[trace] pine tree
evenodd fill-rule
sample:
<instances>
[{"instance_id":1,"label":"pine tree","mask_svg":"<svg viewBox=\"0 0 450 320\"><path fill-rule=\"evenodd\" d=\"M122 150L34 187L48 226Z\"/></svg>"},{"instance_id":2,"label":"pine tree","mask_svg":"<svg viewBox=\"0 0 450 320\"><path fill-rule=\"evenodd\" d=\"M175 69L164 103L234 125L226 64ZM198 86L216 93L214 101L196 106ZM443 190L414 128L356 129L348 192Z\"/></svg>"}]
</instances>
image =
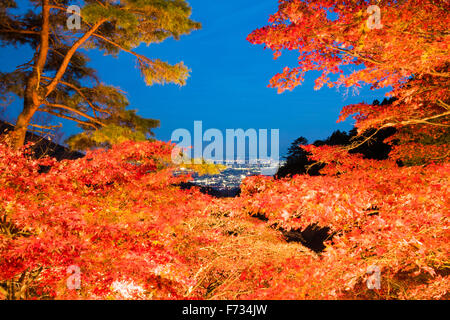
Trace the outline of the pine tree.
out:
<instances>
[{"instance_id":1,"label":"pine tree","mask_svg":"<svg viewBox=\"0 0 450 320\"><path fill-rule=\"evenodd\" d=\"M66 141L73 147L79 149L117 142L126 139L142 140L153 134L151 129L159 126L159 120L141 118L132 110L126 110L129 104L123 92L117 88L101 83L94 68L88 66L89 59L85 52L79 49L96 49L107 55L117 56L119 52L126 52L136 57L137 64L147 85L171 83L184 85L190 71L182 62L174 65L136 53L134 49L143 43L147 45L161 42L170 37L177 38L200 28L200 24L190 19L191 9L184 0L85 0L81 9L77 10L75 1L65 0L30 0L27 5L30 9L18 8L16 1L8 0L0 2L0 40L2 45L29 46L34 49L34 56L11 73L0 73L0 96L4 99L9 94L14 94L23 99L23 109L18 117L13 135L14 147L18 148L23 145L26 132L33 116L37 112L44 112L57 117L75 121L84 131ZM19 15L13 14L12 10L17 8L24 13Z\"/></svg>"}]
</instances>

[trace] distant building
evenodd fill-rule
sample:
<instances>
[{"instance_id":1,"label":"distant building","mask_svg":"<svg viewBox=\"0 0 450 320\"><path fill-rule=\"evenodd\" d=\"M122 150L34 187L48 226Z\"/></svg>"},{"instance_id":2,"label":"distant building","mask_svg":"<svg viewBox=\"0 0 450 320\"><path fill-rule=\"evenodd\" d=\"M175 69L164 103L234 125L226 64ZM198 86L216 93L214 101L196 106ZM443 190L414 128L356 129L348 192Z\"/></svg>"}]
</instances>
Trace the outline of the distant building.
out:
<instances>
[{"instance_id":1,"label":"distant building","mask_svg":"<svg viewBox=\"0 0 450 320\"><path fill-rule=\"evenodd\" d=\"M254 163L238 160L232 161L228 160L222 161L215 161L214 164L224 164L228 166L228 168L217 175L205 175L203 176L193 175L194 179L193 183L199 186L205 187L222 188L229 188L227 189L239 188L242 182L246 177L251 176L260 175L273 176L277 171L282 162L267 160L259 160Z\"/></svg>"}]
</instances>

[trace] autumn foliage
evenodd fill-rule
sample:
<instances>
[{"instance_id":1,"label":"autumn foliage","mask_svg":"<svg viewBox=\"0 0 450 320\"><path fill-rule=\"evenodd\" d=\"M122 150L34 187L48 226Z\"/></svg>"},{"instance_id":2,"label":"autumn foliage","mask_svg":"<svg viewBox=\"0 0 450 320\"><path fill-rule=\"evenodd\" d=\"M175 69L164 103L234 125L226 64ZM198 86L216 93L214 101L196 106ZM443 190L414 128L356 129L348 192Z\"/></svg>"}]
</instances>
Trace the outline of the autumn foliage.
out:
<instances>
[{"instance_id":1,"label":"autumn foliage","mask_svg":"<svg viewBox=\"0 0 450 320\"><path fill-rule=\"evenodd\" d=\"M325 175L316 177L300 176L279 181L269 178L248 178L243 186L242 202L246 212L266 216L269 224L279 228L304 230L308 225L326 226L331 227L330 236L325 252L321 254L321 259L314 264L307 263L300 257L295 257L287 274L308 275L295 278L298 284L286 286L289 281L278 278L272 283L269 297L283 298L283 294L293 298L365 298L369 297L386 298L441 298L448 293L450 283L448 278L449 236L448 187L449 164L420 167L398 168L393 161L362 160L359 156L345 154L331 147L307 147L314 157L329 164L322 170ZM370 292L365 285L365 273L370 265L380 267L383 279L381 290ZM320 287L320 292L314 291L314 287ZM289 277L283 273L282 278Z\"/></svg>"},{"instance_id":2,"label":"autumn foliage","mask_svg":"<svg viewBox=\"0 0 450 320\"><path fill-rule=\"evenodd\" d=\"M369 129L380 129L393 126L400 132L391 140L397 140L395 155L399 158L406 156L416 163L415 158L422 160L448 160L450 113L449 97L450 73L449 48L450 34L447 29L450 4L446 1L424 0L376 2L379 12L379 27L370 26L375 12L368 10L373 1L313 0L279 0L279 11L269 17L269 24L252 32L247 39L254 44L264 44L266 48L273 50L275 60L285 51L295 51L298 55L298 65L286 67L270 81L270 87L277 88L279 92L290 90L303 83L307 72L318 71L321 75L315 80L317 90L325 85L348 90L370 85L372 89L388 88L388 95L396 98L392 104L374 105L367 101L343 107L339 121L353 116L360 135ZM417 144L414 149L410 147L411 143Z\"/></svg>"},{"instance_id":3,"label":"autumn foliage","mask_svg":"<svg viewBox=\"0 0 450 320\"><path fill-rule=\"evenodd\" d=\"M168 167L172 147L163 143L133 143L129 142L115 147L108 151L100 150L90 152L82 159L57 163L50 159L31 160L1 144L1 211L2 218L1 247L1 278L17 283L15 294L9 290L10 298L43 297L74 298L109 298L113 281L132 281L141 285L155 298L178 297L180 286L189 284L188 270L182 262L182 257L177 254L167 237L168 228L198 209L198 215L202 213L201 207L194 208L199 202L189 200L204 198L200 194L193 192L183 192L172 186L186 178L172 177L172 168ZM66 290L67 268L75 264L81 268L83 288L80 292ZM49 173L39 173L40 165L51 166ZM36 284L30 281L37 278Z\"/></svg>"},{"instance_id":4,"label":"autumn foliage","mask_svg":"<svg viewBox=\"0 0 450 320\"><path fill-rule=\"evenodd\" d=\"M0 142L0 299L448 299L450 286L450 221L448 144L449 108L448 14L449 4L445 1L380 1L383 28L367 29L367 1L315 0L280 0L279 11L270 18L269 25L254 31L249 37L250 42L273 49L277 58L283 49L299 51L298 66L285 69L273 78L270 85L283 91L299 85L308 71L321 71L316 87L326 85L352 87L370 83L375 89L391 86L394 102L380 105L364 103L344 107L341 120L354 115L359 133L395 126L396 134L388 139L393 147L389 160L368 160L341 147L321 146L303 146L313 164L321 168L319 176L298 175L281 179L259 176L246 178L241 186L242 192L237 198L217 199L201 193L198 189L182 190L180 183L189 181L190 175L182 175L170 159L174 146L168 143L122 141L109 148L90 151L82 159L59 161L49 158L35 159L26 149L16 150ZM319 229L328 231L323 250L310 250L306 242L288 242L285 233ZM367 286L375 271L380 273L380 286ZM72 279L78 275L81 281L74 288ZM348 73L348 66L358 67L356 71Z\"/></svg>"},{"instance_id":5,"label":"autumn foliage","mask_svg":"<svg viewBox=\"0 0 450 320\"><path fill-rule=\"evenodd\" d=\"M448 263L449 249L448 178L450 168L448 164L423 167L398 168L393 161L368 161L354 155L343 154L340 149L308 147L314 158L328 163L321 177L299 176L283 180L260 177L247 178L243 185L241 197L233 199L214 199L195 190L180 190L177 184L189 177L173 175L175 168L170 165L171 145L159 142L149 143L126 142L109 150L96 150L77 160L57 162L50 159L34 160L1 144L1 243L0 277L3 298L111 299L213 299L404 298L446 298L449 290ZM286 243L278 229L303 229L312 224L331 228L326 250L318 254L297 243ZM374 265L382 270L382 285L380 290L367 290L367 268ZM69 267L75 265L81 269L81 285L79 290L70 290L67 285ZM52 167L46 174L42 166Z\"/></svg>"}]
</instances>

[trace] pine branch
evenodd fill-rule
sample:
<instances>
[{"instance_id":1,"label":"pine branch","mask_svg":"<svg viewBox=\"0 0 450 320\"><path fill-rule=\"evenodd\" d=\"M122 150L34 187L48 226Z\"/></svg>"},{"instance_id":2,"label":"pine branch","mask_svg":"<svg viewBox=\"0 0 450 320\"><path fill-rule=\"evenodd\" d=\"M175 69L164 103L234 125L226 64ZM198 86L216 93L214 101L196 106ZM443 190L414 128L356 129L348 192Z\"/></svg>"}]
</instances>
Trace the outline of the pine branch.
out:
<instances>
[{"instance_id":1,"label":"pine branch","mask_svg":"<svg viewBox=\"0 0 450 320\"><path fill-rule=\"evenodd\" d=\"M97 33L94 33L93 36L98 38L114 46L123 51L131 54L138 58L141 62L145 62L149 63L153 62L150 59L131 50L127 49L113 41Z\"/></svg>"},{"instance_id":2,"label":"pine branch","mask_svg":"<svg viewBox=\"0 0 450 320\"><path fill-rule=\"evenodd\" d=\"M31 123L28 125L38 128L48 130L55 130L55 128L60 128L62 127L62 123L61 123L58 125L51 125L47 126L35 124L31 124Z\"/></svg>"},{"instance_id":3,"label":"pine branch","mask_svg":"<svg viewBox=\"0 0 450 320\"><path fill-rule=\"evenodd\" d=\"M39 31L26 30L18 29L0 29L0 33L9 33L26 34L35 35L39 35L42 33Z\"/></svg>"},{"instance_id":4,"label":"pine branch","mask_svg":"<svg viewBox=\"0 0 450 320\"><path fill-rule=\"evenodd\" d=\"M94 34L94 32L108 19L102 19L93 25L93 27L74 43L72 47L68 51L62 63L55 76L51 82L46 88L46 92L45 97L46 97L54 90L64 74L68 66L71 59L80 46L88 39Z\"/></svg>"},{"instance_id":5,"label":"pine branch","mask_svg":"<svg viewBox=\"0 0 450 320\"><path fill-rule=\"evenodd\" d=\"M93 111L95 114L95 111L102 112L100 113L105 113L111 115L111 112L108 111L95 106L87 97L83 94L82 89L72 84L61 80L60 82L59 80L59 84L66 86L73 89L74 90L86 101ZM43 79L51 80L53 78L42 76Z\"/></svg>"},{"instance_id":6,"label":"pine branch","mask_svg":"<svg viewBox=\"0 0 450 320\"><path fill-rule=\"evenodd\" d=\"M46 106L55 108L67 110L71 112L81 116L101 126L106 126L102 122L94 118L83 112L65 105L53 103L50 103L46 101L44 103Z\"/></svg>"},{"instance_id":7,"label":"pine branch","mask_svg":"<svg viewBox=\"0 0 450 320\"><path fill-rule=\"evenodd\" d=\"M99 128L93 124L89 122L83 121L79 119L72 117L59 113L55 112L50 109L42 108L40 108L36 111L40 112L44 112L55 116L58 117L76 122L83 125L92 127L96 130Z\"/></svg>"}]
</instances>

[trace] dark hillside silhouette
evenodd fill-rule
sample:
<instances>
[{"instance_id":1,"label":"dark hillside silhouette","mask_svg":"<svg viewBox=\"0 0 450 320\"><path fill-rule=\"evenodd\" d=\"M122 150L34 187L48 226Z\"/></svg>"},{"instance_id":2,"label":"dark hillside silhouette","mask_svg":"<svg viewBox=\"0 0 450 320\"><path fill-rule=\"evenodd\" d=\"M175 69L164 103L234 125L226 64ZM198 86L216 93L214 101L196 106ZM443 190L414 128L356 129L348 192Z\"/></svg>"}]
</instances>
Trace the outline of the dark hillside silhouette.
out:
<instances>
[{"instance_id":1,"label":"dark hillside silhouette","mask_svg":"<svg viewBox=\"0 0 450 320\"><path fill-rule=\"evenodd\" d=\"M84 157L84 154L79 152L73 151L66 147L60 145L42 137L30 132L26 133L25 143L32 142L35 144L32 146L33 156L36 158L41 158L45 156L49 156L54 158L60 161L66 159L72 160ZM7 122L0 120L0 135L10 132L14 130L14 126Z\"/></svg>"}]
</instances>

